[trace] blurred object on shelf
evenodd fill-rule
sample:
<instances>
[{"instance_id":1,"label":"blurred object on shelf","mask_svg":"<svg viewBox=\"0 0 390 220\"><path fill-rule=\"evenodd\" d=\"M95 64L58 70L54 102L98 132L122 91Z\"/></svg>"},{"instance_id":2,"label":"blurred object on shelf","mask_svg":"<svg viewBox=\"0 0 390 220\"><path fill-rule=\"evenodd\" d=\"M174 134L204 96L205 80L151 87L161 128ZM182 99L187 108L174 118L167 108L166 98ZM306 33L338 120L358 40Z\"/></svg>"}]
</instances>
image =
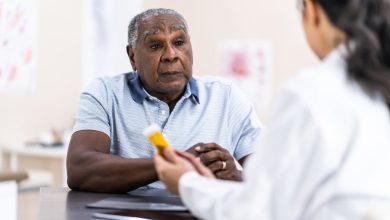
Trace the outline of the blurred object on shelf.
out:
<instances>
[{"instance_id":1,"label":"blurred object on shelf","mask_svg":"<svg viewBox=\"0 0 390 220\"><path fill-rule=\"evenodd\" d=\"M28 176L27 172L21 171L0 171L0 181L15 181L19 183L20 182L28 178Z\"/></svg>"},{"instance_id":2,"label":"blurred object on shelf","mask_svg":"<svg viewBox=\"0 0 390 220\"><path fill-rule=\"evenodd\" d=\"M26 141L25 145L30 146L34 146L39 145L45 147L59 147L66 146L66 148L69 144L70 139L71 135L72 134L70 130L59 130L53 129L49 131L42 132L37 139L33 140Z\"/></svg>"},{"instance_id":3,"label":"blurred object on shelf","mask_svg":"<svg viewBox=\"0 0 390 220\"><path fill-rule=\"evenodd\" d=\"M43 187L52 186L54 181L53 178L54 178L52 174L49 171L37 169L25 169L28 174L28 179L24 180L19 183L19 192L25 191L29 191L34 190L39 191L40 187Z\"/></svg>"}]
</instances>

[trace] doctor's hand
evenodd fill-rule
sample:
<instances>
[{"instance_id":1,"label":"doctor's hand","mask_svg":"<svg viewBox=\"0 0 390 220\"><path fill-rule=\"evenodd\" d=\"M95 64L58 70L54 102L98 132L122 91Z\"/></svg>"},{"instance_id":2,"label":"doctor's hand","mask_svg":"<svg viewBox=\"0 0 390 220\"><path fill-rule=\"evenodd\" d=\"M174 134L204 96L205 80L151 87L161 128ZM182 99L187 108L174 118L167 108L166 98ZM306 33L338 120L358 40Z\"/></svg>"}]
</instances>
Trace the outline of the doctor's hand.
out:
<instances>
[{"instance_id":1,"label":"doctor's hand","mask_svg":"<svg viewBox=\"0 0 390 220\"><path fill-rule=\"evenodd\" d=\"M202 143L197 145L195 148L197 155L202 163L210 169L218 179L231 180L238 181L242 181L242 172L237 169L234 158L232 156L227 150L214 143L210 143L204 144Z\"/></svg>"},{"instance_id":2,"label":"doctor's hand","mask_svg":"<svg viewBox=\"0 0 390 220\"><path fill-rule=\"evenodd\" d=\"M196 158L190 154L185 152L180 152L176 151L172 148L168 148L163 151L163 156L156 154L154 158L155 166L157 172L160 180L165 184L167 189L172 193L177 195L179 194L178 187L178 183L182 175L188 172L195 171L204 176L211 178L215 178L211 172Z\"/></svg>"}]
</instances>

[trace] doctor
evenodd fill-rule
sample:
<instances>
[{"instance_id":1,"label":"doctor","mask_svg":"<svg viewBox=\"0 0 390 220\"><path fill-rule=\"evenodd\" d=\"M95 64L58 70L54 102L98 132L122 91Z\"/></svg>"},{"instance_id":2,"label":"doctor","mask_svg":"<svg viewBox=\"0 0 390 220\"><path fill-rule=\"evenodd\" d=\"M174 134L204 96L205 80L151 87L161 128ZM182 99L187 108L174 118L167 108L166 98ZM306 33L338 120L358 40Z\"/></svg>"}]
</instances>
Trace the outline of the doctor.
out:
<instances>
[{"instance_id":1,"label":"doctor","mask_svg":"<svg viewBox=\"0 0 390 220\"><path fill-rule=\"evenodd\" d=\"M276 108L269 124L268 130L260 141L256 154L248 161L244 175L244 183L216 180L211 172L190 155L172 150L166 150L163 157L156 154L155 162L159 177L171 192L179 194L192 213L202 219L271 219L275 220L304 219L390 219L390 75L390 0L301 0L303 28L309 45L322 62L317 66L303 70L284 86L278 99Z\"/></svg>"}]
</instances>

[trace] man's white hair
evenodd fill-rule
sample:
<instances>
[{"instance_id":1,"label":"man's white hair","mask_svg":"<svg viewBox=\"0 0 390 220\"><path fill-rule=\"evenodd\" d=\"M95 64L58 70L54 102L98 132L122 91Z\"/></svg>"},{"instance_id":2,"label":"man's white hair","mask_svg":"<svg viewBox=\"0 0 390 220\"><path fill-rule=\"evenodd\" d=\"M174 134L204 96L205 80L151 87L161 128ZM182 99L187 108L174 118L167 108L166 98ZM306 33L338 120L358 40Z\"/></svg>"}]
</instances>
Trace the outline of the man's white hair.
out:
<instances>
[{"instance_id":1,"label":"man's white hair","mask_svg":"<svg viewBox=\"0 0 390 220\"><path fill-rule=\"evenodd\" d=\"M160 8L157 8L153 9L149 9L137 15L131 20L129 25L128 28L128 45L133 48L137 47L136 46L136 43L139 36L138 29L140 25L143 21L155 16L164 15L173 15L181 20L184 24L186 33L188 33L188 26L186 21L183 16L174 10L170 9Z\"/></svg>"}]
</instances>

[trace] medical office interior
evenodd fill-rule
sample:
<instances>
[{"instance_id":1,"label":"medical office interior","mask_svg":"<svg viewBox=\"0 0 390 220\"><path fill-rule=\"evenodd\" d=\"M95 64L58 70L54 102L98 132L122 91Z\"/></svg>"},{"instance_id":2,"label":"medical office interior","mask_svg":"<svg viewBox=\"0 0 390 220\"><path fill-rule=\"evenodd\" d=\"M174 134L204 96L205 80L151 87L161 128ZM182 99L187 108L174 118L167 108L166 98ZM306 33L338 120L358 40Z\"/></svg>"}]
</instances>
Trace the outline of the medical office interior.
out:
<instances>
[{"instance_id":1,"label":"medical office interior","mask_svg":"<svg viewBox=\"0 0 390 220\"><path fill-rule=\"evenodd\" d=\"M0 0L0 81L0 219L38 220L39 204L39 191L41 187L67 187L65 165L67 148L81 91L92 79L105 75L113 75L131 71L131 66L125 50L127 43L127 26L131 18L138 13L150 8L173 8L186 17L189 27L194 57L193 74L198 75L214 75L231 79L237 83L253 102L262 121L266 123L279 86L301 67L313 65L318 62L305 42L295 0L281 1L251 0L240 1L226 0L206 0L190 1L168 0L117 0L113 1L97 0Z\"/></svg>"}]
</instances>

